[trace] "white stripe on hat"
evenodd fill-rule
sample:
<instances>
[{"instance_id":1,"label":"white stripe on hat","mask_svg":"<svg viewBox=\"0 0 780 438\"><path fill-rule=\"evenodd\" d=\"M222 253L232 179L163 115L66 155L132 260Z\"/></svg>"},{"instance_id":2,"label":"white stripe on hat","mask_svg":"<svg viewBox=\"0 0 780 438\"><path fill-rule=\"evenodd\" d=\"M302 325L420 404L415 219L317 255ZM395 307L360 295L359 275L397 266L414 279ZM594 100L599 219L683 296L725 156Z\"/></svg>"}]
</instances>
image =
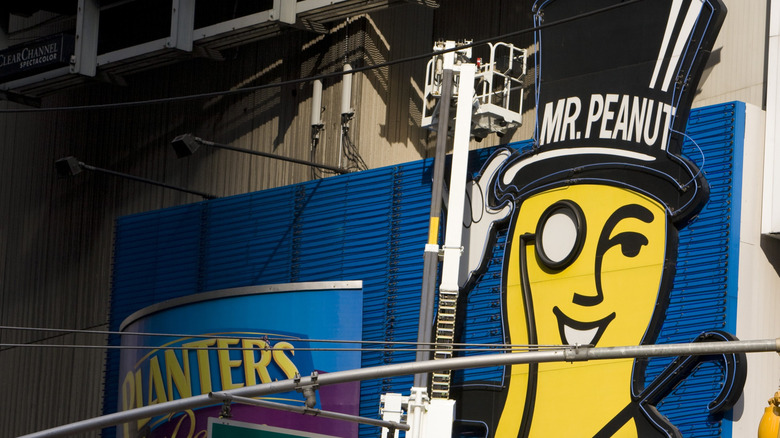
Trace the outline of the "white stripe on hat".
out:
<instances>
[{"instance_id":1,"label":"white stripe on hat","mask_svg":"<svg viewBox=\"0 0 780 438\"><path fill-rule=\"evenodd\" d=\"M655 87L657 78L661 68L662 63L670 41L682 4L682 0L673 0L673 1L662 44L657 59L649 87L651 89Z\"/></svg>"},{"instance_id":2,"label":"white stripe on hat","mask_svg":"<svg viewBox=\"0 0 780 438\"><path fill-rule=\"evenodd\" d=\"M667 92L670 85L680 59L680 56L689 39L703 6L703 0L693 0L688 9L682 29L677 39L671 60L668 66L662 89L662 91Z\"/></svg>"},{"instance_id":3,"label":"white stripe on hat","mask_svg":"<svg viewBox=\"0 0 780 438\"><path fill-rule=\"evenodd\" d=\"M574 147L576 148L556 149L542 152L514 163L503 173L503 182L507 185L511 184L516 175L523 167L541 161L552 158L576 155L607 155L625 157L647 162L654 161L656 158L650 155L614 148L588 147Z\"/></svg>"}]
</instances>

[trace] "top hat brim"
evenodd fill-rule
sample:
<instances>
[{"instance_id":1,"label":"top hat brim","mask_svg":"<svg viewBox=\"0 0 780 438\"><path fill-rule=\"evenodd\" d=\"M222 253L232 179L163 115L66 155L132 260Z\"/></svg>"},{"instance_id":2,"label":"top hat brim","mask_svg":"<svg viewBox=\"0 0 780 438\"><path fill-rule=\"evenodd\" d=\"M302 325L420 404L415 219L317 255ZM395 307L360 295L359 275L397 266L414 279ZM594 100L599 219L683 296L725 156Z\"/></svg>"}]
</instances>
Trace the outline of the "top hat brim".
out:
<instances>
[{"instance_id":1,"label":"top hat brim","mask_svg":"<svg viewBox=\"0 0 780 438\"><path fill-rule=\"evenodd\" d=\"M493 204L500 205L510 201L517 203L533 195L550 189L577 184L603 184L628 189L654 199L665 207L671 220L678 226L684 226L701 210L709 195L709 187L702 173L694 163L682 156L669 154L662 160L650 155L608 148L584 148L560 149L545 151L534 150L524 153L515 153L503 166L494 182L495 186Z\"/></svg>"}]
</instances>

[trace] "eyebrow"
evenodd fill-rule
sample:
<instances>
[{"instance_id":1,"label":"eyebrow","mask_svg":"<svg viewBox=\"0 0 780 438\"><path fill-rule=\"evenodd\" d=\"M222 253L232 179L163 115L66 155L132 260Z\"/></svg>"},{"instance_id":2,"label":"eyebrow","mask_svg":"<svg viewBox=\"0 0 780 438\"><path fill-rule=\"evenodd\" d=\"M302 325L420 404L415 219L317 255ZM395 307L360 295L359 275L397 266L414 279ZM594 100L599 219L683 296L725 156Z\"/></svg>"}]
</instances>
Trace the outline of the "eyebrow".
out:
<instances>
[{"instance_id":1,"label":"eyebrow","mask_svg":"<svg viewBox=\"0 0 780 438\"><path fill-rule=\"evenodd\" d=\"M638 204L629 204L621 207L611 214L605 223L598 241L601 242L605 237L608 239L617 224L625 219L634 218L646 223L651 223L655 217L653 213L647 208Z\"/></svg>"},{"instance_id":2,"label":"eyebrow","mask_svg":"<svg viewBox=\"0 0 780 438\"><path fill-rule=\"evenodd\" d=\"M618 223L629 218L634 218L646 223L651 223L654 219L654 214L647 208L638 204L629 204L620 207L614 212L610 216L605 223L598 240L596 248L594 272L597 292L597 296L586 296L575 294L573 298L573 303L585 306L592 306L600 303L604 295L601 282L601 271L603 260L603 255L609 247L610 236Z\"/></svg>"}]
</instances>

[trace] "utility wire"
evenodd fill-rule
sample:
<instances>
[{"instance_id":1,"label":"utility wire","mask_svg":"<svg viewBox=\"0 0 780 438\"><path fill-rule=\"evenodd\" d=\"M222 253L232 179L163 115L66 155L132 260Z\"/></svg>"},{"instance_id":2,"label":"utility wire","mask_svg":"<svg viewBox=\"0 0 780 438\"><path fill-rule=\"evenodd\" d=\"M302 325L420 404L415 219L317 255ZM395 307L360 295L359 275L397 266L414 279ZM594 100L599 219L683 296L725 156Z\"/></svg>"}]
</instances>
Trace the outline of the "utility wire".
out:
<instances>
[{"instance_id":1,"label":"utility wire","mask_svg":"<svg viewBox=\"0 0 780 438\"><path fill-rule=\"evenodd\" d=\"M270 347L265 348L257 347L226 347L194 346L187 347L179 346L160 346L106 345L74 344L36 344L0 343L0 347L9 348L46 348L95 349L118 350L185 350L189 351L206 350L221 351L219 350L254 351L305 351L328 352L410 352L424 351L431 352L439 350L433 348L331 348L299 347L290 348ZM495 344L494 348L454 348L448 351L463 352L512 352L552 350L572 348L568 345L546 346L528 346L520 348L505 347L500 344Z\"/></svg>"},{"instance_id":2,"label":"utility wire","mask_svg":"<svg viewBox=\"0 0 780 438\"><path fill-rule=\"evenodd\" d=\"M0 330L55 332L66 334L81 334L104 335L162 337L175 338L216 339L235 339L237 336L225 335L200 335L173 333L124 332L116 331L81 329L66 329L35 327L7 326L0 326ZM303 342L314 343L360 344L371 345L403 345L426 346L435 346L435 342L395 341L340 340L324 339L310 339L291 337L281 337L259 336L250 337L242 336L242 339L253 339L271 341ZM452 347L473 347L522 349L543 348L558 348L558 345L503 344L473 343L451 343ZM29 344L12 344L15 345L37 345L28 343ZM57 336L42 339L47 340Z\"/></svg>"},{"instance_id":3,"label":"utility wire","mask_svg":"<svg viewBox=\"0 0 780 438\"><path fill-rule=\"evenodd\" d=\"M252 92L272 88L289 86L342 76L348 73L357 73L424 59L429 59L433 56L466 49L487 44L497 40L501 40L564 24L603 13L637 3L644 0L630 0L625 2L587 12L567 18L543 24L466 44L454 48L420 54L376 64L358 67L354 67L350 72L339 71L296 79L255 86L236 89L172 97L136 101L89 105L36 108L0 109L0 113L33 113L63 111L99 110L131 107L219 97Z\"/></svg>"},{"instance_id":4,"label":"utility wire","mask_svg":"<svg viewBox=\"0 0 780 438\"><path fill-rule=\"evenodd\" d=\"M60 338L67 335L69 333L64 333L60 330L45 330L43 331L55 332L59 333L32 341L29 343L36 342L41 342L50 341L54 339ZM88 333L92 332L96 328L107 325L107 322L102 324L97 324L78 331L76 332ZM7 350L12 348L0 348L0 353ZM5 329L14 330L14 328L10 327L5 327ZM28 330L25 328L15 328L18 329L23 329Z\"/></svg>"}]
</instances>

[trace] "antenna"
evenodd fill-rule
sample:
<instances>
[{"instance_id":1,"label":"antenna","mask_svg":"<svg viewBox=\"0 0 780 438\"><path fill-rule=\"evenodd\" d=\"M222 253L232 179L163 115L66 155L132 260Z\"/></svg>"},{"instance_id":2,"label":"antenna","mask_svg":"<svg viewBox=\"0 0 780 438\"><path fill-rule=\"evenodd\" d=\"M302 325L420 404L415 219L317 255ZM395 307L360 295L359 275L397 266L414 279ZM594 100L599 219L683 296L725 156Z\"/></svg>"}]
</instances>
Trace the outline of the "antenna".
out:
<instances>
[{"instance_id":1,"label":"antenna","mask_svg":"<svg viewBox=\"0 0 780 438\"><path fill-rule=\"evenodd\" d=\"M367 170L368 166L360 155L357 145L353 142L349 135L350 129L350 123L354 116L355 112L351 105L352 83L352 68L349 63L345 63L343 67L341 98L341 132L339 138L339 167L341 167L342 157L346 157L347 161L346 169Z\"/></svg>"},{"instance_id":2,"label":"antenna","mask_svg":"<svg viewBox=\"0 0 780 438\"><path fill-rule=\"evenodd\" d=\"M322 127L321 115L322 109L322 97L323 85L321 80L318 79L313 82L312 100L311 115L311 123L312 127L318 126Z\"/></svg>"},{"instance_id":3,"label":"antenna","mask_svg":"<svg viewBox=\"0 0 780 438\"><path fill-rule=\"evenodd\" d=\"M311 140L312 149L316 148L320 137L320 133L324 127L321 116L322 110L322 96L323 86L322 81L318 79L313 82L311 117Z\"/></svg>"},{"instance_id":4,"label":"antenna","mask_svg":"<svg viewBox=\"0 0 780 438\"><path fill-rule=\"evenodd\" d=\"M352 73L347 73L343 75L342 83L341 106L342 123L343 122L350 120L354 114L354 111L351 106L352 77ZM343 71L346 72L352 71L352 67L349 63L345 63L343 67Z\"/></svg>"}]
</instances>

